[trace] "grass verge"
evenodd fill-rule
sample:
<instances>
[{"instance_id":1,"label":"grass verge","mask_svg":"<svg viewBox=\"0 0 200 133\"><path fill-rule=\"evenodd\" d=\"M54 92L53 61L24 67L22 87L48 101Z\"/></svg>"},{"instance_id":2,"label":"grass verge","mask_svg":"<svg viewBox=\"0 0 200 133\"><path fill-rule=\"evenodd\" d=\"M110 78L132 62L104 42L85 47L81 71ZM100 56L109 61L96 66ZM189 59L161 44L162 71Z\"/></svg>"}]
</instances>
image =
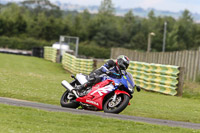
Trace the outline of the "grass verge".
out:
<instances>
[{"instance_id":1,"label":"grass verge","mask_svg":"<svg viewBox=\"0 0 200 133\"><path fill-rule=\"evenodd\" d=\"M60 97L65 90L61 85L61 81L65 79L69 79L70 75L70 74L66 73L61 64L53 63L40 58L30 57L12 55L4 54L0 54L0 96L6 97L10 97L15 98L28 100L40 102L52 104L59 104Z\"/></svg>"},{"instance_id":2,"label":"grass verge","mask_svg":"<svg viewBox=\"0 0 200 133\"><path fill-rule=\"evenodd\" d=\"M29 133L36 132L48 132L48 133L52 132L65 133L63 132L72 133L79 133L77 132L86 133L101 133L105 132L120 133L130 133L134 132L147 133L153 132L154 133L168 133L169 131L172 133L179 133L200 132L200 130L195 130L182 128L162 126L135 122L131 121L127 121L100 117L96 116L82 115L77 115L68 113L54 112L50 112L37 109L28 108L24 107L18 107L0 104L0 119L1 117L0 126L0 132L4 133L7 132L24 132L22 133L29 132Z\"/></svg>"},{"instance_id":3,"label":"grass verge","mask_svg":"<svg viewBox=\"0 0 200 133\"><path fill-rule=\"evenodd\" d=\"M187 98L196 99L200 100L200 82L193 82L185 81L185 83L183 89L183 97Z\"/></svg>"}]
</instances>

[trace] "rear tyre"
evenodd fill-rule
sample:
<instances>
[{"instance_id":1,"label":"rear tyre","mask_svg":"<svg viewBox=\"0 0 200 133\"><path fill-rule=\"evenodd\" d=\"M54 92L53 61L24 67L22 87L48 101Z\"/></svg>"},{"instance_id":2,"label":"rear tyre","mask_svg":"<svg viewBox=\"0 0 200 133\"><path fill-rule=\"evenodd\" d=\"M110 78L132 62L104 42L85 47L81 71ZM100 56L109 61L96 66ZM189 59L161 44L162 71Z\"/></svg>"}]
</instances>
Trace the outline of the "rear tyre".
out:
<instances>
[{"instance_id":1,"label":"rear tyre","mask_svg":"<svg viewBox=\"0 0 200 133\"><path fill-rule=\"evenodd\" d=\"M119 94L121 95L117 95L116 102L114 102L112 101L112 97L111 97L108 99L107 100L104 105L103 108L104 106L104 112L109 113L115 113L117 114L124 110L127 106L129 102L130 99L129 96L128 96L125 94Z\"/></svg>"},{"instance_id":2,"label":"rear tyre","mask_svg":"<svg viewBox=\"0 0 200 133\"><path fill-rule=\"evenodd\" d=\"M70 93L67 91L65 91L61 98L60 103L62 107L72 108L76 108L80 106L79 102L76 101L76 97L71 93Z\"/></svg>"}]
</instances>

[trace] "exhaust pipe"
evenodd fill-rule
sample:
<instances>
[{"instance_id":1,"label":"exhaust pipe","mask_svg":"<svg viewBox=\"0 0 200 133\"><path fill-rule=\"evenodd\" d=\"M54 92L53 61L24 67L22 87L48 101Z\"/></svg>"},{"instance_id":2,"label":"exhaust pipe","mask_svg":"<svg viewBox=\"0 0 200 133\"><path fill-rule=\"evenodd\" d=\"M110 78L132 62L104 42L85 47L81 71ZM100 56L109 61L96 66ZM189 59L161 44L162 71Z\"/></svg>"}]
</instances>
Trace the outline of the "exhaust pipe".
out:
<instances>
[{"instance_id":1,"label":"exhaust pipe","mask_svg":"<svg viewBox=\"0 0 200 133\"><path fill-rule=\"evenodd\" d=\"M79 97L74 89L74 87L69 84L66 80L63 80L61 83L63 87L64 87L71 92L78 98Z\"/></svg>"},{"instance_id":2,"label":"exhaust pipe","mask_svg":"<svg viewBox=\"0 0 200 133\"><path fill-rule=\"evenodd\" d=\"M65 80L64 79L61 83L63 87L64 87L70 91L71 91L75 88L73 87Z\"/></svg>"}]
</instances>

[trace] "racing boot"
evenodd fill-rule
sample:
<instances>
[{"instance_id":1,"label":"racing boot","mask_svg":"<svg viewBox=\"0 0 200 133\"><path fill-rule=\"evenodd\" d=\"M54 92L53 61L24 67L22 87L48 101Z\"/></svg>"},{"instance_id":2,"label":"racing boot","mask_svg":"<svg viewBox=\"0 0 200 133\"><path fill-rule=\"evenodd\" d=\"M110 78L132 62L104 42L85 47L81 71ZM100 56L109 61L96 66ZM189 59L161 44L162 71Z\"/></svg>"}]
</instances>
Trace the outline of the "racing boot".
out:
<instances>
[{"instance_id":1,"label":"racing boot","mask_svg":"<svg viewBox=\"0 0 200 133\"><path fill-rule=\"evenodd\" d=\"M80 97L86 96L85 95L84 89L85 91L87 87L87 83L86 83L82 85L78 85L75 89Z\"/></svg>"},{"instance_id":2,"label":"racing boot","mask_svg":"<svg viewBox=\"0 0 200 133\"><path fill-rule=\"evenodd\" d=\"M87 83L86 83L82 85L78 85L75 90L78 90L76 91L80 92L85 89L87 88Z\"/></svg>"}]
</instances>

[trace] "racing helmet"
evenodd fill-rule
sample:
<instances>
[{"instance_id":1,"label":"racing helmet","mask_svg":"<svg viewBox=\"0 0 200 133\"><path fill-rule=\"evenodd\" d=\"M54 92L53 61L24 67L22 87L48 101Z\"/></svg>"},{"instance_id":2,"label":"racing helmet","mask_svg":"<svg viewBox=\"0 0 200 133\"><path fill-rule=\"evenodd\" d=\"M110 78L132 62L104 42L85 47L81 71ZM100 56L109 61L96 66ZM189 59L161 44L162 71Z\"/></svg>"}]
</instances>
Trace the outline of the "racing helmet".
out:
<instances>
[{"instance_id":1,"label":"racing helmet","mask_svg":"<svg viewBox=\"0 0 200 133\"><path fill-rule=\"evenodd\" d=\"M126 70L128 68L129 64L129 58L128 57L124 55L120 55L119 57L118 55L117 61L118 62L116 62L120 70Z\"/></svg>"}]
</instances>

